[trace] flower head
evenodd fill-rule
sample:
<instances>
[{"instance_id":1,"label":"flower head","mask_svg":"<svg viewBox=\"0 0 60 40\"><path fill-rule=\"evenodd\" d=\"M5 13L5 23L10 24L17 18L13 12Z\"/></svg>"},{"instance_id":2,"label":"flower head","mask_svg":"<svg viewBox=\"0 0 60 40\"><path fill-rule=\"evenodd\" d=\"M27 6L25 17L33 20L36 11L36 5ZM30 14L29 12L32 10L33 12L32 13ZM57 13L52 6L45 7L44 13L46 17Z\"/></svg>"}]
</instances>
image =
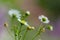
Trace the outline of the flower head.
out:
<instances>
[{"instance_id":1,"label":"flower head","mask_svg":"<svg viewBox=\"0 0 60 40\"><path fill-rule=\"evenodd\" d=\"M8 10L10 11L8 12L11 17L16 16L14 17L20 18L21 16L22 15L18 13L20 13L20 11L14 9L10 9L12 10Z\"/></svg>"},{"instance_id":2,"label":"flower head","mask_svg":"<svg viewBox=\"0 0 60 40\"><path fill-rule=\"evenodd\" d=\"M27 30L31 30L31 26L29 26L28 25Z\"/></svg>"},{"instance_id":3,"label":"flower head","mask_svg":"<svg viewBox=\"0 0 60 40\"><path fill-rule=\"evenodd\" d=\"M53 27L51 25L50 30L53 31Z\"/></svg>"},{"instance_id":4,"label":"flower head","mask_svg":"<svg viewBox=\"0 0 60 40\"><path fill-rule=\"evenodd\" d=\"M34 27L29 26L28 25L27 30L34 30L36 28Z\"/></svg>"},{"instance_id":5,"label":"flower head","mask_svg":"<svg viewBox=\"0 0 60 40\"><path fill-rule=\"evenodd\" d=\"M45 28L43 28L42 27L41 32L45 32Z\"/></svg>"},{"instance_id":6,"label":"flower head","mask_svg":"<svg viewBox=\"0 0 60 40\"><path fill-rule=\"evenodd\" d=\"M26 11L26 16L30 15L30 12L28 11Z\"/></svg>"},{"instance_id":7,"label":"flower head","mask_svg":"<svg viewBox=\"0 0 60 40\"><path fill-rule=\"evenodd\" d=\"M19 22L27 26L29 26L27 22L23 20L18 19Z\"/></svg>"},{"instance_id":8,"label":"flower head","mask_svg":"<svg viewBox=\"0 0 60 40\"><path fill-rule=\"evenodd\" d=\"M48 24L47 29L53 31L53 26L49 25Z\"/></svg>"},{"instance_id":9,"label":"flower head","mask_svg":"<svg viewBox=\"0 0 60 40\"><path fill-rule=\"evenodd\" d=\"M5 27L8 27L8 23L6 21L4 24Z\"/></svg>"},{"instance_id":10,"label":"flower head","mask_svg":"<svg viewBox=\"0 0 60 40\"><path fill-rule=\"evenodd\" d=\"M49 23L50 22L46 16L42 15L38 17L41 21L41 22L45 23Z\"/></svg>"},{"instance_id":11,"label":"flower head","mask_svg":"<svg viewBox=\"0 0 60 40\"><path fill-rule=\"evenodd\" d=\"M36 29L34 28L36 27L31 27L32 30Z\"/></svg>"}]
</instances>

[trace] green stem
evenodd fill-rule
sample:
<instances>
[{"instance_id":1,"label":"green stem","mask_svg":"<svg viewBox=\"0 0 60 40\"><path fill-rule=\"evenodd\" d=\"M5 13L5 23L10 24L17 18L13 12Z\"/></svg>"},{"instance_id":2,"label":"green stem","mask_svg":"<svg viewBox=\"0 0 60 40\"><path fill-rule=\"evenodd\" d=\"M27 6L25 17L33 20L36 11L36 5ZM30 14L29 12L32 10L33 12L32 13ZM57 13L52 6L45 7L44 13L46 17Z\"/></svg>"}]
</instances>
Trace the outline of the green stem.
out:
<instances>
[{"instance_id":1,"label":"green stem","mask_svg":"<svg viewBox=\"0 0 60 40\"><path fill-rule=\"evenodd\" d=\"M16 29L14 25L15 18L11 18L11 29L13 26L14 30L13 28L14 34L14 40L18 40L17 39L16 35L17 36L16 34L16 30L14 29Z\"/></svg>"},{"instance_id":2,"label":"green stem","mask_svg":"<svg viewBox=\"0 0 60 40\"><path fill-rule=\"evenodd\" d=\"M15 40L16 40L16 36L15 35Z\"/></svg>"},{"instance_id":3,"label":"green stem","mask_svg":"<svg viewBox=\"0 0 60 40\"><path fill-rule=\"evenodd\" d=\"M23 40L24 40L28 31L29 30L26 30L24 35L23 36Z\"/></svg>"},{"instance_id":4,"label":"green stem","mask_svg":"<svg viewBox=\"0 0 60 40\"><path fill-rule=\"evenodd\" d=\"M22 25L22 23L19 30L19 26L18 28L19 32L18 33L18 40L20 40L21 37L20 32L21 34Z\"/></svg>"},{"instance_id":5,"label":"green stem","mask_svg":"<svg viewBox=\"0 0 60 40\"><path fill-rule=\"evenodd\" d=\"M37 33L32 39L33 40L39 35L41 34Z\"/></svg>"},{"instance_id":6,"label":"green stem","mask_svg":"<svg viewBox=\"0 0 60 40\"><path fill-rule=\"evenodd\" d=\"M10 29L6 28L7 31L12 38L13 36L9 30Z\"/></svg>"},{"instance_id":7,"label":"green stem","mask_svg":"<svg viewBox=\"0 0 60 40\"><path fill-rule=\"evenodd\" d=\"M34 37L31 39L33 40L39 35L41 34L41 29L44 27L39 27L38 31Z\"/></svg>"},{"instance_id":8,"label":"green stem","mask_svg":"<svg viewBox=\"0 0 60 40\"><path fill-rule=\"evenodd\" d=\"M14 26L14 32L15 40L17 40L17 36L16 31Z\"/></svg>"},{"instance_id":9,"label":"green stem","mask_svg":"<svg viewBox=\"0 0 60 40\"><path fill-rule=\"evenodd\" d=\"M16 29L17 29L15 25L16 18L14 17L12 17L11 20L11 29L13 30L14 34L14 40L18 40L17 39Z\"/></svg>"}]
</instances>

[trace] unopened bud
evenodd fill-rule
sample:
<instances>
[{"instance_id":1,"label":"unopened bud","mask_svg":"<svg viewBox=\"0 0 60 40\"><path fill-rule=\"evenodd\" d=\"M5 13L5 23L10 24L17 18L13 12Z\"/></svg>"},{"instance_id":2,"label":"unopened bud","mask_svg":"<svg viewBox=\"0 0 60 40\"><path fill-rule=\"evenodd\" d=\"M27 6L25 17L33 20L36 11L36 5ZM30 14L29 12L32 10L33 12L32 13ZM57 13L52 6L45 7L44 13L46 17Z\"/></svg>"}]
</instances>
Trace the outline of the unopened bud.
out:
<instances>
[{"instance_id":1,"label":"unopened bud","mask_svg":"<svg viewBox=\"0 0 60 40\"><path fill-rule=\"evenodd\" d=\"M28 25L27 30L31 30L31 27L29 26Z\"/></svg>"},{"instance_id":2,"label":"unopened bud","mask_svg":"<svg viewBox=\"0 0 60 40\"><path fill-rule=\"evenodd\" d=\"M6 23L3 24L5 25L3 26L8 27L8 24Z\"/></svg>"},{"instance_id":3,"label":"unopened bud","mask_svg":"<svg viewBox=\"0 0 60 40\"><path fill-rule=\"evenodd\" d=\"M52 31L53 31L53 26L50 25L46 28L48 29Z\"/></svg>"},{"instance_id":4,"label":"unopened bud","mask_svg":"<svg viewBox=\"0 0 60 40\"><path fill-rule=\"evenodd\" d=\"M41 32L45 32L45 28L43 28L42 27Z\"/></svg>"},{"instance_id":5,"label":"unopened bud","mask_svg":"<svg viewBox=\"0 0 60 40\"><path fill-rule=\"evenodd\" d=\"M24 25L27 23L23 20L21 20L20 23Z\"/></svg>"},{"instance_id":6,"label":"unopened bud","mask_svg":"<svg viewBox=\"0 0 60 40\"><path fill-rule=\"evenodd\" d=\"M28 11L27 10L25 15L28 16L30 15L30 12Z\"/></svg>"},{"instance_id":7,"label":"unopened bud","mask_svg":"<svg viewBox=\"0 0 60 40\"><path fill-rule=\"evenodd\" d=\"M36 27L31 27L32 30L36 29L34 28Z\"/></svg>"}]
</instances>

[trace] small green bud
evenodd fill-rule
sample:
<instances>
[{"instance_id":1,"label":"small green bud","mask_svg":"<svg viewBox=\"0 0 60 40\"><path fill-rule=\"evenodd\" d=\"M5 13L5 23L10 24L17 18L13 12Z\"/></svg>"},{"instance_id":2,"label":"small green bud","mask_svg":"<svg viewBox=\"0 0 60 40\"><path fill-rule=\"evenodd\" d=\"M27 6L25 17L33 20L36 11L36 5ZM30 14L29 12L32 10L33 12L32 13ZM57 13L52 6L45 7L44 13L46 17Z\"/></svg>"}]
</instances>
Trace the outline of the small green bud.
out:
<instances>
[{"instance_id":1,"label":"small green bud","mask_svg":"<svg viewBox=\"0 0 60 40\"><path fill-rule=\"evenodd\" d=\"M28 25L27 30L31 30L31 27L29 26Z\"/></svg>"},{"instance_id":2,"label":"small green bud","mask_svg":"<svg viewBox=\"0 0 60 40\"><path fill-rule=\"evenodd\" d=\"M19 21L21 22L21 24L25 25L26 21L24 20Z\"/></svg>"},{"instance_id":3,"label":"small green bud","mask_svg":"<svg viewBox=\"0 0 60 40\"><path fill-rule=\"evenodd\" d=\"M41 32L45 32L45 28L43 28L42 27Z\"/></svg>"},{"instance_id":4,"label":"small green bud","mask_svg":"<svg viewBox=\"0 0 60 40\"><path fill-rule=\"evenodd\" d=\"M53 31L53 26L49 25L48 25L47 29Z\"/></svg>"},{"instance_id":5,"label":"small green bud","mask_svg":"<svg viewBox=\"0 0 60 40\"><path fill-rule=\"evenodd\" d=\"M30 15L30 12L28 11L27 10L25 15L28 16Z\"/></svg>"}]
</instances>

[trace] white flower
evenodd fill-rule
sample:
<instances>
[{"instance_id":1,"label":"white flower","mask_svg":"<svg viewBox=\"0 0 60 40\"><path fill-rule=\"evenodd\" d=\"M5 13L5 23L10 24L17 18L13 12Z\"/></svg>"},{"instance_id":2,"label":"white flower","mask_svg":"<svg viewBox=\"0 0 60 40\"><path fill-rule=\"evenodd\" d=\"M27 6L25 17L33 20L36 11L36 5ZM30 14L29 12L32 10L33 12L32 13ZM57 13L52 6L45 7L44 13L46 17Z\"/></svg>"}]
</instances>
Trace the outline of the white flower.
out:
<instances>
[{"instance_id":1,"label":"white flower","mask_svg":"<svg viewBox=\"0 0 60 40\"><path fill-rule=\"evenodd\" d=\"M38 17L41 21L41 22L45 23L49 23L50 22L46 16L42 15Z\"/></svg>"},{"instance_id":2,"label":"white flower","mask_svg":"<svg viewBox=\"0 0 60 40\"><path fill-rule=\"evenodd\" d=\"M23 20L18 19L18 21L27 26L29 26L27 22Z\"/></svg>"},{"instance_id":3,"label":"white flower","mask_svg":"<svg viewBox=\"0 0 60 40\"><path fill-rule=\"evenodd\" d=\"M20 16L22 15L18 13L20 13L20 11L14 9L10 9L12 10L8 10L10 11L8 12L11 17L14 15L15 16L18 18L22 17Z\"/></svg>"}]
</instances>

